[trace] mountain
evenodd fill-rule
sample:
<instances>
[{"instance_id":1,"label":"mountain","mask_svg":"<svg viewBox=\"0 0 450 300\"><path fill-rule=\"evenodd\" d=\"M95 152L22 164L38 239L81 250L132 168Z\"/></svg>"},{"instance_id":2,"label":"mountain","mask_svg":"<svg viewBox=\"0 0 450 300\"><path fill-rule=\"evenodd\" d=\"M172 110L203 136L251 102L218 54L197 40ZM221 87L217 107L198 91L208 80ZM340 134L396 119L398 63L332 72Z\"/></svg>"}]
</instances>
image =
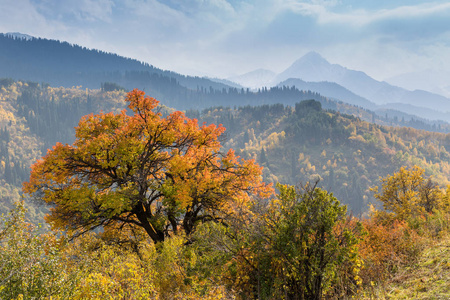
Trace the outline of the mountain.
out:
<instances>
[{"instance_id":1,"label":"mountain","mask_svg":"<svg viewBox=\"0 0 450 300\"><path fill-rule=\"evenodd\" d=\"M208 79L214 82L220 83L225 85L229 87L235 88L239 88L240 89L244 87L238 83L231 81L227 79L218 78L210 77L205 77Z\"/></svg>"},{"instance_id":2,"label":"mountain","mask_svg":"<svg viewBox=\"0 0 450 300\"><path fill-rule=\"evenodd\" d=\"M423 90L429 91L440 95L446 97L450 97L450 85L447 78L450 78L450 72L443 70L422 70L424 71L419 71L407 73L399 75L386 79L386 81L390 84L404 88L410 90L418 89Z\"/></svg>"},{"instance_id":3,"label":"mountain","mask_svg":"<svg viewBox=\"0 0 450 300\"><path fill-rule=\"evenodd\" d=\"M202 87L206 89L212 88L217 89L228 88L229 86L204 78L187 76L157 68L147 63L113 54L87 48L59 41L31 37L20 33L11 33L7 34L0 34L0 76L14 79L48 83L53 86L71 87L80 85L86 88L99 88L103 82L114 82L128 89L136 88L158 90L158 84L152 84L152 81L167 81L174 90L177 84L187 88L196 89Z\"/></svg>"},{"instance_id":4,"label":"mountain","mask_svg":"<svg viewBox=\"0 0 450 300\"><path fill-rule=\"evenodd\" d=\"M278 86L294 86L298 89L303 90L307 90L319 93L324 96L350 104L373 110L377 108L376 104L362 97L357 95L345 88L336 83L332 82L306 82L301 79L291 78L279 83Z\"/></svg>"},{"instance_id":5,"label":"mountain","mask_svg":"<svg viewBox=\"0 0 450 300\"><path fill-rule=\"evenodd\" d=\"M269 86L273 80L276 75L275 73L269 70L263 69L259 69L254 71L246 73L241 75L228 78L230 81L238 83L242 86L247 87L253 89L261 88L265 86Z\"/></svg>"},{"instance_id":6,"label":"mountain","mask_svg":"<svg viewBox=\"0 0 450 300\"><path fill-rule=\"evenodd\" d=\"M450 112L442 112L427 108L419 107L413 105L402 103L388 103L390 104L381 105L376 111L381 111L384 109L395 110L411 115L420 116L425 119L432 120L441 120L450 121Z\"/></svg>"},{"instance_id":7,"label":"mountain","mask_svg":"<svg viewBox=\"0 0 450 300\"><path fill-rule=\"evenodd\" d=\"M450 99L442 96L425 91L411 91L382 82L375 80L363 72L359 71L351 70L337 64L331 64L319 54L315 52L310 52L295 62L283 72L276 76L274 82L278 83L286 80L290 78L298 78L305 81L316 82L327 81L336 83L346 88L354 93L371 101L377 104L400 103L409 104L420 107L429 108L434 110L443 112L450 111Z\"/></svg>"},{"instance_id":8,"label":"mountain","mask_svg":"<svg viewBox=\"0 0 450 300\"><path fill-rule=\"evenodd\" d=\"M290 78L297 78L301 79L305 81L314 82L326 81L331 82L335 82L339 83L341 77L344 76L347 69L338 65L334 64L333 65L323 58L319 53L313 51L306 54L302 57L296 61L289 67L284 71L276 76L274 80L276 82L280 82Z\"/></svg>"},{"instance_id":9,"label":"mountain","mask_svg":"<svg viewBox=\"0 0 450 300\"><path fill-rule=\"evenodd\" d=\"M122 88L126 90L137 88L144 90L157 99L164 99L166 105L180 110L201 109L213 106L234 106L257 105L281 103L287 105L292 105L306 97L320 101L328 109L336 109L346 113L354 113L355 109L324 100L322 94L328 98L369 109L381 115L371 99L340 83L351 78L360 83L355 85L366 91L375 90L378 84L384 86L383 92L397 95L397 97L388 97L390 103L406 103L415 107L407 107L404 112L421 116L426 110L422 106L423 98L431 105L427 108L446 112L448 99L438 95L433 95L424 91L411 92L376 81L361 72L353 71L337 65L331 65L317 53L311 52L300 59L284 72L277 76L278 80L285 77L292 78L306 77L315 82L297 81L285 82L273 89L261 88L260 92L252 93L243 87L263 85L275 77L273 72L261 69L234 78L234 82L239 82L243 85L236 84L228 80L212 79L187 76L173 72L159 69L149 64L132 59L59 41L36 38L19 33L0 34L0 77L66 87L80 86L84 88L99 89ZM432 110L425 115L428 119L450 121L449 114L436 113ZM289 87L296 85L295 89L285 88L281 85ZM383 122L392 122L388 117ZM395 109L401 109L402 105L397 105ZM299 92L302 88L308 92ZM384 110L391 107L380 107Z\"/></svg>"}]
</instances>

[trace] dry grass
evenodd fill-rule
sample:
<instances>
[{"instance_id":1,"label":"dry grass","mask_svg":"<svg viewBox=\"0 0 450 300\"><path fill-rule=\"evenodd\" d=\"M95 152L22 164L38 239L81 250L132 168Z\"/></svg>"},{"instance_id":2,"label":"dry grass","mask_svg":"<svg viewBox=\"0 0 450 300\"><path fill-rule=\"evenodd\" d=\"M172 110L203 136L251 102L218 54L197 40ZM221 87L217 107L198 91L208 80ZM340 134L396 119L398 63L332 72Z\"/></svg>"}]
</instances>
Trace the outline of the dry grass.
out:
<instances>
[{"instance_id":1,"label":"dry grass","mask_svg":"<svg viewBox=\"0 0 450 300\"><path fill-rule=\"evenodd\" d=\"M370 290L366 290L362 299L450 299L450 235L447 235L433 245L431 245L424 250L415 264L400 269L384 286L374 287Z\"/></svg>"}]
</instances>

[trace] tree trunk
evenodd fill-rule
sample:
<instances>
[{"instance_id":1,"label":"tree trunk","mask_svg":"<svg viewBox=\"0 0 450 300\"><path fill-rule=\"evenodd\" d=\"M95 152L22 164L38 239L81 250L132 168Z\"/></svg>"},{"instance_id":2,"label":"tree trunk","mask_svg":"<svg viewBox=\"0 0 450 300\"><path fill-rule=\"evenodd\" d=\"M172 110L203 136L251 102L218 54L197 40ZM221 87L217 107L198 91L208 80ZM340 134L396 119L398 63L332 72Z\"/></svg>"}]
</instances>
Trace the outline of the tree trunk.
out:
<instances>
[{"instance_id":1,"label":"tree trunk","mask_svg":"<svg viewBox=\"0 0 450 300\"><path fill-rule=\"evenodd\" d=\"M149 221L146 214L141 205L141 207L137 208L135 213L142 226L150 238L152 239L155 244L159 242L163 242L165 237L164 232L156 230Z\"/></svg>"}]
</instances>

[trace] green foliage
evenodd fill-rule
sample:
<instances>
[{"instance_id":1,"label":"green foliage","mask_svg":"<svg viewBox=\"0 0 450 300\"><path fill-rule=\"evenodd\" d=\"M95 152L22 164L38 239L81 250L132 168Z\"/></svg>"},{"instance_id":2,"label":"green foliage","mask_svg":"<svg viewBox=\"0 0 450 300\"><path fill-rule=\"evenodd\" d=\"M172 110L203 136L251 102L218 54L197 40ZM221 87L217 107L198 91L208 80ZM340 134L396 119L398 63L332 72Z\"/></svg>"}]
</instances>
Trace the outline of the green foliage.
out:
<instances>
[{"instance_id":1,"label":"green foliage","mask_svg":"<svg viewBox=\"0 0 450 300\"><path fill-rule=\"evenodd\" d=\"M435 210L438 210L444 207L443 198L443 194L436 184L429 179L423 178L424 170L418 166L414 166L411 170L401 167L399 171L382 179L382 191L378 194L378 187L374 188L376 198L383 203L384 209L393 212L398 219L404 220L409 218L418 216L425 213L431 213Z\"/></svg>"},{"instance_id":2,"label":"green foliage","mask_svg":"<svg viewBox=\"0 0 450 300\"><path fill-rule=\"evenodd\" d=\"M284 185L277 185L280 191L278 201L273 202L266 217L267 236L271 242L268 249L271 253L272 267L275 272L275 290L279 291L280 295L287 294L290 299L321 299L323 295L329 294L341 297L355 292L358 279L357 274L358 262L357 249L358 237L361 232L357 224L351 224L346 214L346 208L332 195L317 187L308 185L301 190L297 190L293 187ZM337 285L339 280L345 283L345 287ZM341 266L349 268L347 272L342 272Z\"/></svg>"},{"instance_id":3,"label":"green foliage","mask_svg":"<svg viewBox=\"0 0 450 300\"><path fill-rule=\"evenodd\" d=\"M362 228L359 223L346 215L346 206L342 205L333 195L313 185L307 185L301 189L285 185L278 185L279 195L264 208L262 214L256 214L253 223L246 227L250 231L246 234L237 229L233 236L240 246L235 248L236 263L230 265L235 270L230 274L234 276L234 284L242 298L273 299L321 299L325 296L330 297L345 297L357 293L359 281L358 273L361 267L357 246L362 232Z\"/></svg>"},{"instance_id":4,"label":"green foliage","mask_svg":"<svg viewBox=\"0 0 450 300\"><path fill-rule=\"evenodd\" d=\"M223 123L227 128L228 141L223 145L227 148L240 149L239 153L242 157L255 159L262 162L263 153L267 161L263 173L265 182L295 184L321 178L320 187L331 191L355 213L366 212L368 204L376 201L370 187L377 185L380 177L384 177L404 167L419 166L424 169L426 176L432 176L435 183L443 187L450 183L450 139L448 135L402 127L390 127L373 124L363 121L359 118L330 111L320 110L320 103L312 101L297 104L296 111L289 107L270 106L208 109L196 116L207 123Z\"/></svg>"},{"instance_id":5,"label":"green foliage","mask_svg":"<svg viewBox=\"0 0 450 300\"><path fill-rule=\"evenodd\" d=\"M25 211L24 204L19 202L13 210L7 215L2 217L0 225L0 298L3 299L37 299L46 298L57 295L62 298L67 298L71 295L75 278L69 274L70 272L61 254L60 245L55 235L51 233L43 234L38 233L38 228L26 222L25 221Z\"/></svg>"},{"instance_id":6,"label":"green foliage","mask_svg":"<svg viewBox=\"0 0 450 300\"><path fill-rule=\"evenodd\" d=\"M185 299L224 299L228 293L222 284L200 277L197 272L193 273L189 266L196 264L200 255L194 248L185 246L185 237L175 236L156 246L144 239L138 240L133 247L105 237L104 234L89 233L69 243L62 238L56 238L55 234L38 232L36 227L24 221L25 211L23 203L19 203L7 216L2 218L0 225L0 299L7 299ZM116 231L116 237L121 233Z\"/></svg>"}]
</instances>

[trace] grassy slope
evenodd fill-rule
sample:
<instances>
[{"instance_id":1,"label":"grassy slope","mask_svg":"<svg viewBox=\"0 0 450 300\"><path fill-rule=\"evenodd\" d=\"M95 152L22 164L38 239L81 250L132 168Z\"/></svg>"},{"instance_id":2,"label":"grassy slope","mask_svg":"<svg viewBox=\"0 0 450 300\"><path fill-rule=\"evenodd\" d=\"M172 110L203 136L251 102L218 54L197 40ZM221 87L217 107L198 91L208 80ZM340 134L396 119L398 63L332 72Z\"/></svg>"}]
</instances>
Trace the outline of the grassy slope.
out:
<instances>
[{"instance_id":1,"label":"grassy slope","mask_svg":"<svg viewBox=\"0 0 450 300\"><path fill-rule=\"evenodd\" d=\"M388 287L386 298L399 299L450 299L450 236L447 236L438 243L424 250L417 264L400 271L391 281Z\"/></svg>"},{"instance_id":2,"label":"grassy slope","mask_svg":"<svg viewBox=\"0 0 450 300\"><path fill-rule=\"evenodd\" d=\"M409 266L400 268L396 274L386 283L384 287L376 287L371 289L367 289L364 294L371 294L371 296L362 296L362 299L450 299L450 235L447 235L434 244L426 248L422 253L417 261Z\"/></svg>"}]
</instances>

